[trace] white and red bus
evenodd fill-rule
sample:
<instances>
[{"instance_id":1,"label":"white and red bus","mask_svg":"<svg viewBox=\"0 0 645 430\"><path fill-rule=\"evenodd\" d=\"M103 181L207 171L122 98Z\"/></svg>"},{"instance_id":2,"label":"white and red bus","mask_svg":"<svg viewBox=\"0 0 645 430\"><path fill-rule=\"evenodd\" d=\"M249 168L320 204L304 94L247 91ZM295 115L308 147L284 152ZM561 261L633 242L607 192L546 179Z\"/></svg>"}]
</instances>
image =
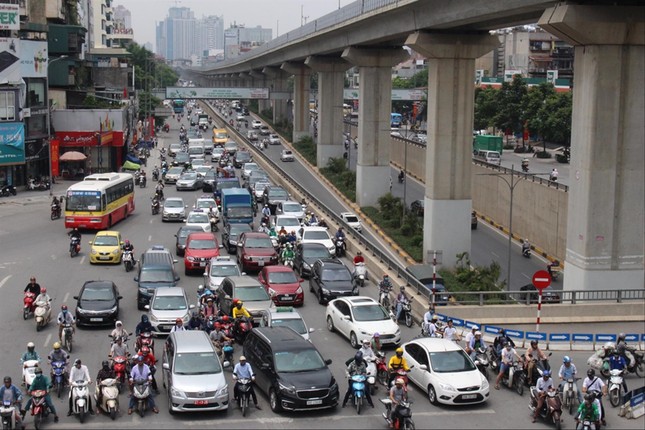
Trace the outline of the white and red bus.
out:
<instances>
[{"instance_id":1,"label":"white and red bus","mask_svg":"<svg viewBox=\"0 0 645 430\"><path fill-rule=\"evenodd\" d=\"M77 183L68 188L65 201L65 228L71 228L94 229L99 230L108 228L134 211L135 207L134 200L134 176L127 173L105 173L86 176L83 181Z\"/></svg>"}]
</instances>

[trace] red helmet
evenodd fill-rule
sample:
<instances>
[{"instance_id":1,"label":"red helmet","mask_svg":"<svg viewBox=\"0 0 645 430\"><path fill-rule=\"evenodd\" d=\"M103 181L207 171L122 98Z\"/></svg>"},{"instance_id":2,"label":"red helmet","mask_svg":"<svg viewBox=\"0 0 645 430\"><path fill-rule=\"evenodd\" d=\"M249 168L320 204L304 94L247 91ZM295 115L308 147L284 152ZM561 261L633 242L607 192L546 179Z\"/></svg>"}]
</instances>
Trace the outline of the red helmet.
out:
<instances>
[{"instance_id":1,"label":"red helmet","mask_svg":"<svg viewBox=\"0 0 645 430\"><path fill-rule=\"evenodd\" d=\"M145 355L149 354L150 352L150 348L147 346L143 346L141 350L142 354Z\"/></svg>"},{"instance_id":2,"label":"red helmet","mask_svg":"<svg viewBox=\"0 0 645 430\"><path fill-rule=\"evenodd\" d=\"M61 310L65 311L69 309L68 308L67 305L62 305L61 308Z\"/></svg>"},{"instance_id":3,"label":"red helmet","mask_svg":"<svg viewBox=\"0 0 645 430\"><path fill-rule=\"evenodd\" d=\"M215 322L213 326L214 326L215 329L219 329L221 328L221 324L219 322Z\"/></svg>"},{"instance_id":4,"label":"red helmet","mask_svg":"<svg viewBox=\"0 0 645 430\"><path fill-rule=\"evenodd\" d=\"M239 301L239 299L235 298L237 299L233 299L232 304L234 306L236 306Z\"/></svg>"},{"instance_id":5,"label":"red helmet","mask_svg":"<svg viewBox=\"0 0 645 430\"><path fill-rule=\"evenodd\" d=\"M222 318L223 323L224 322L228 322L229 320L229 319L228 315L224 315Z\"/></svg>"},{"instance_id":6,"label":"red helmet","mask_svg":"<svg viewBox=\"0 0 645 430\"><path fill-rule=\"evenodd\" d=\"M42 287L40 291L43 295L44 294L47 292L47 289L44 287Z\"/></svg>"},{"instance_id":7,"label":"red helmet","mask_svg":"<svg viewBox=\"0 0 645 430\"><path fill-rule=\"evenodd\" d=\"M176 318L175 323L183 323L183 322L182 318Z\"/></svg>"}]
</instances>

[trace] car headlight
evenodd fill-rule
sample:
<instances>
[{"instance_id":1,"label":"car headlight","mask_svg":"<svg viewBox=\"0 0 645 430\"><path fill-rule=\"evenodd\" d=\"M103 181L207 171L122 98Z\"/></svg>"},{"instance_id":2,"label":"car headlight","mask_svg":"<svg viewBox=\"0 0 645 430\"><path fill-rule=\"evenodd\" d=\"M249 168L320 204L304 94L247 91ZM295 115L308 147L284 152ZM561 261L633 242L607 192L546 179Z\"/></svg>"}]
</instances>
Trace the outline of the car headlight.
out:
<instances>
[{"instance_id":1,"label":"car headlight","mask_svg":"<svg viewBox=\"0 0 645 430\"><path fill-rule=\"evenodd\" d=\"M302 287L298 287L296 291L295 290L295 294L299 294L298 295L303 293L303 291Z\"/></svg>"},{"instance_id":2,"label":"car headlight","mask_svg":"<svg viewBox=\"0 0 645 430\"><path fill-rule=\"evenodd\" d=\"M77 306L76 312L79 314L85 314L88 312L84 310L85 309L79 308Z\"/></svg>"},{"instance_id":3,"label":"car headlight","mask_svg":"<svg viewBox=\"0 0 645 430\"><path fill-rule=\"evenodd\" d=\"M449 384L443 383L439 383L440 388L444 391L449 392L456 392L455 388Z\"/></svg>"},{"instance_id":4,"label":"car headlight","mask_svg":"<svg viewBox=\"0 0 645 430\"><path fill-rule=\"evenodd\" d=\"M280 390L286 393L291 395L295 395L296 394L296 390L295 386L291 385L287 385L282 383L283 382L279 382L279 386Z\"/></svg>"},{"instance_id":5,"label":"car headlight","mask_svg":"<svg viewBox=\"0 0 645 430\"><path fill-rule=\"evenodd\" d=\"M272 297L276 295L276 291L271 288L268 288L268 294Z\"/></svg>"},{"instance_id":6,"label":"car headlight","mask_svg":"<svg viewBox=\"0 0 645 430\"><path fill-rule=\"evenodd\" d=\"M303 267L309 270L311 269L311 268L310 264L309 264L305 262L301 263L303 264Z\"/></svg>"},{"instance_id":7,"label":"car headlight","mask_svg":"<svg viewBox=\"0 0 645 430\"><path fill-rule=\"evenodd\" d=\"M332 246L328 247L328 249L331 253L335 253L335 246Z\"/></svg>"},{"instance_id":8,"label":"car headlight","mask_svg":"<svg viewBox=\"0 0 645 430\"><path fill-rule=\"evenodd\" d=\"M481 389L484 390L484 391L489 389L489 383L483 375L481 375L482 382Z\"/></svg>"},{"instance_id":9,"label":"car headlight","mask_svg":"<svg viewBox=\"0 0 645 430\"><path fill-rule=\"evenodd\" d=\"M164 210L163 212L162 210L162 216L168 216L169 214L168 212Z\"/></svg>"},{"instance_id":10,"label":"car headlight","mask_svg":"<svg viewBox=\"0 0 645 430\"><path fill-rule=\"evenodd\" d=\"M189 314L186 314L182 319L184 324L187 324L189 320Z\"/></svg>"},{"instance_id":11,"label":"car headlight","mask_svg":"<svg viewBox=\"0 0 645 430\"><path fill-rule=\"evenodd\" d=\"M149 317L150 322L158 323L158 319L154 314L150 314Z\"/></svg>"},{"instance_id":12,"label":"car headlight","mask_svg":"<svg viewBox=\"0 0 645 430\"><path fill-rule=\"evenodd\" d=\"M251 257L247 255L245 255L244 254L243 259L246 260L250 261L251 259Z\"/></svg>"},{"instance_id":13,"label":"car headlight","mask_svg":"<svg viewBox=\"0 0 645 430\"><path fill-rule=\"evenodd\" d=\"M147 288L141 287L139 288L138 289L139 293L146 294L147 294Z\"/></svg>"},{"instance_id":14,"label":"car headlight","mask_svg":"<svg viewBox=\"0 0 645 430\"><path fill-rule=\"evenodd\" d=\"M232 245L237 245L237 240L233 239L229 239L229 243Z\"/></svg>"},{"instance_id":15,"label":"car headlight","mask_svg":"<svg viewBox=\"0 0 645 430\"><path fill-rule=\"evenodd\" d=\"M171 394L173 397L186 398L186 397L185 393L172 387L171 388Z\"/></svg>"},{"instance_id":16,"label":"car headlight","mask_svg":"<svg viewBox=\"0 0 645 430\"><path fill-rule=\"evenodd\" d=\"M111 313L116 313L118 309L118 308L116 305L112 307L109 311Z\"/></svg>"},{"instance_id":17,"label":"car headlight","mask_svg":"<svg viewBox=\"0 0 645 430\"><path fill-rule=\"evenodd\" d=\"M224 396L228 397L228 386L224 386L224 387L216 391L215 397Z\"/></svg>"},{"instance_id":18,"label":"car headlight","mask_svg":"<svg viewBox=\"0 0 645 430\"><path fill-rule=\"evenodd\" d=\"M91 253L92 255L96 255L98 253L95 249L91 249Z\"/></svg>"},{"instance_id":19,"label":"car headlight","mask_svg":"<svg viewBox=\"0 0 645 430\"><path fill-rule=\"evenodd\" d=\"M112 252L114 255L118 255L120 253L120 249L116 248L118 249L116 249Z\"/></svg>"},{"instance_id":20,"label":"car headlight","mask_svg":"<svg viewBox=\"0 0 645 430\"><path fill-rule=\"evenodd\" d=\"M325 288L321 288L321 290L322 294L327 295L331 294L330 293L330 290L329 290Z\"/></svg>"},{"instance_id":21,"label":"car headlight","mask_svg":"<svg viewBox=\"0 0 645 430\"><path fill-rule=\"evenodd\" d=\"M195 260L195 258L191 256L187 256L186 259L191 262L194 262Z\"/></svg>"}]
</instances>

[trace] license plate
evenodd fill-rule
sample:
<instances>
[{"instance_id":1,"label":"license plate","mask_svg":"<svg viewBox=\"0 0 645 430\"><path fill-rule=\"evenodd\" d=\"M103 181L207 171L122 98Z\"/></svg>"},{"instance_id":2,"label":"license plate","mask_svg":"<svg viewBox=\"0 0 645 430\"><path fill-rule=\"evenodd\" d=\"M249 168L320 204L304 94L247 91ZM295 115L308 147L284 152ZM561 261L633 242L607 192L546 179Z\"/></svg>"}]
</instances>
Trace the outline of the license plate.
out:
<instances>
[{"instance_id":1,"label":"license plate","mask_svg":"<svg viewBox=\"0 0 645 430\"><path fill-rule=\"evenodd\" d=\"M90 318L90 321L95 322L99 322L103 321L103 318Z\"/></svg>"},{"instance_id":2,"label":"license plate","mask_svg":"<svg viewBox=\"0 0 645 430\"><path fill-rule=\"evenodd\" d=\"M283 295L283 299L286 300L292 300L292 296L288 295Z\"/></svg>"},{"instance_id":3,"label":"license plate","mask_svg":"<svg viewBox=\"0 0 645 430\"><path fill-rule=\"evenodd\" d=\"M462 398L465 400L472 399L476 399L477 397L477 395L475 394L467 394L462 396Z\"/></svg>"},{"instance_id":4,"label":"license plate","mask_svg":"<svg viewBox=\"0 0 645 430\"><path fill-rule=\"evenodd\" d=\"M319 400L311 400L307 401L306 405L318 405L322 404L322 399L317 399Z\"/></svg>"},{"instance_id":5,"label":"license plate","mask_svg":"<svg viewBox=\"0 0 645 430\"><path fill-rule=\"evenodd\" d=\"M101 256L97 258L100 260L108 260L111 258L108 256Z\"/></svg>"},{"instance_id":6,"label":"license plate","mask_svg":"<svg viewBox=\"0 0 645 430\"><path fill-rule=\"evenodd\" d=\"M262 267L264 266L264 262L263 260L259 260L258 262L258 266Z\"/></svg>"},{"instance_id":7,"label":"license plate","mask_svg":"<svg viewBox=\"0 0 645 430\"><path fill-rule=\"evenodd\" d=\"M196 405L201 405L199 406L206 405L208 404L208 401L206 400L197 400L193 403Z\"/></svg>"},{"instance_id":8,"label":"license plate","mask_svg":"<svg viewBox=\"0 0 645 430\"><path fill-rule=\"evenodd\" d=\"M206 266L206 262L200 262L199 265L200 267L204 267Z\"/></svg>"}]
</instances>

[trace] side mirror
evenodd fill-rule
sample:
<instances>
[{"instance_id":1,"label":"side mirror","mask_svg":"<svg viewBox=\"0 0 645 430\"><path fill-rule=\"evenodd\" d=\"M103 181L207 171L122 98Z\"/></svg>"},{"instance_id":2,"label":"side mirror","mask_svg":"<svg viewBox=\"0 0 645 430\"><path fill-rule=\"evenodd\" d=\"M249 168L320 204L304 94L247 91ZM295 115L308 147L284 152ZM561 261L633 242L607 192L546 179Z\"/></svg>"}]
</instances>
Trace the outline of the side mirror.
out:
<instances>
[{"instance_id":1,"label":"side mirror","mask_svg":"<svg viewBox=\"0 0 645 430\"><path fill-rule=\"evenodd\" d=\"M298 281L300 283L304 282L304 279L303 278L299 278Z\"/></svg>"},{"instance_id":2,"label":"side mirror","mask_svg":"<svg viewBox=\"0 0 645 430\"><path fill-rule=\"evenodd\" d=\"M78 300L78 296L74 296L72 297L76 300Z\"/></svg>"},{"instance_id":3,"label":"side mirror","mask_svg":"<svg viewBox=\"0 0 645 430\"><path fill-rule=\"evenodd\" d=\"M352 318L348 315L343 315L342 318L344 320L350 321L351 319Z\"/></svg>"},{"instance_id":4,"label":"side mirror","mask_svg":"<svg viewBox=\"0 0 645 430\"><path fill-rule=\"evenodd\" d=\"M422 363L419 367L420 369L424 371L428 371L428 369L427 365L423 364Z\"/></svg>"},{"instance_id":5,"label":"side mirror","mask_svg":"<svg viewBox=\"0 0 645 430\"><path fill-rule=\"evenodd\" d=\"M147 312L148 311L150 310L150 305L145 305L144 308Z\"/></svg>"},{"instance_id":6,"label":"side mirror","mask_svg":"<svg viewBox=\"0 0 645 430\"><path fill-rule=\"evenodd\" d=\"M224 361L223 364L222 364L224 368L227 368L231 366L231 363L228 361Z\"/></svg>"},{"instance_id":7,"label":"side mirror","mask_svg":"<svg viewBox=\"0 0 645 430\"><path fill-rule=\"evenodd\" d=\"M124 244L124 243L125 242L121 241L119 242L122 247Z\"/></svg>"},{"instance_id":8,"label":"side mirror","mask_svg":"<svg viewBox=\"0 0 645 430\"><path fill-rule=\"evenodd\" d=\"M119 295L118 297L117 295L117 300L121 300L123 297Z\"/></svg>"},{"instance_id":9,"label":"side mirror","mask_svg":"<svg viewBox=\"0 0 645 430\"><path fill-rule=\"evenodd\" d=\"M332 363L332 359L327 359L324 361L326 365L331 365Z\"/></svg>"},{"instance_id":10,"label":"side mirror","mask_svg":"<svg viewBox=\"0 0 645 430\"><path fill-rule=\"evenodd\" d=\"M178 261L179 260L173 259L173 263L177 263Z\"/></svg>"},{"instance_id":11,"label":"side mirror","mask_svg":"<svg viewBox=\"0 0 645 430\"><path fill-rule=\"evenodd\" d=\"M312 333L316 330L314 328L309 328L309 333Z\"/></svg>"},{"instance_id":12,"label":"side mirror","mask_svg":"<svg viewBox=\"0 0 645 430\"><path fill-rule=\"evenodd\" d=\"M138 282L139 280L139 278L137 277L135 277L133 278L135 282Z\"/></svg>"},{"instance_id":13,"label":"side mirror","mask_svg":"<svg viewBox=\"0 0 645 430\"><path fill-rule=\"evenodd\" d=\"M170 366L169 363L164 363L166 362L162 363L162 368L165 370L170 370Z\"/></svg>"},{"instance_id":14,"label":"side mirror","mask_svg":"<svg viewBox=\"0 0 645 430\"><path fill-rule=\"evenodd\" d=\"M90 241L88 242L90 246L91 245L93 244L93 241Z\"/></svg>"},{"instance_id":15,"label":"side mirror","mask_svg":"<svg viewBox=\"0 0 645 430\"><path fill-rule=\"evenodd\" d=\"M190 304L189 307L189 309L194 309L195 307L195 305L194 304Z\"/></svg>"}]
</instances>

